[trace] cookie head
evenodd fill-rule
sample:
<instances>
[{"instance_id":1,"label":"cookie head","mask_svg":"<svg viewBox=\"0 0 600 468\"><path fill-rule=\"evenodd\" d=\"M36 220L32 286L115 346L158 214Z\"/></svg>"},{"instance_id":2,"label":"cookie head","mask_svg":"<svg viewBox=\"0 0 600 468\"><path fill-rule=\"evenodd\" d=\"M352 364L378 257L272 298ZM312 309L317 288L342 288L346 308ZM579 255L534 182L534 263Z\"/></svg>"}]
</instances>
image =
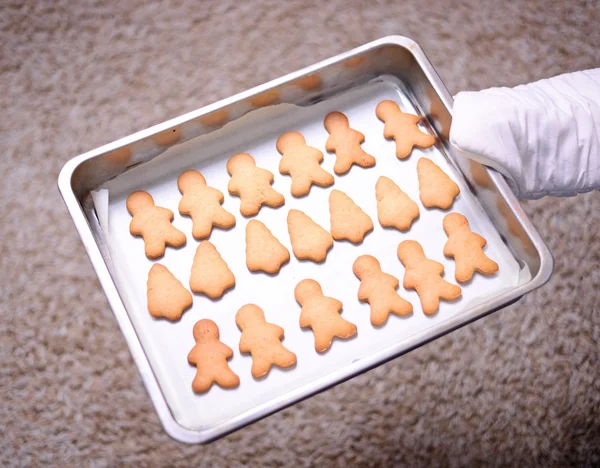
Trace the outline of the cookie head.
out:
<instances>
[{"instance_id":1,"label":"cookie head","mask_svg":"<svg viewBox=\"0 0 600 468\"><path fill-rule=\"evenodd\" d=\"M154 201L151 195L144 191L135 191L129 195L127 199L126 204L127 209L132 216L139 212L145 208L152 206L154 206Z\"/></svg>"},{"instance_id":2,"label":"cookie head","mask_svg":"<svg viewBox=\"0 0 600 468\"><path fill-rule=\"evenodd\" d=\"M195 186L206 186L206 181L204 177L200 172L193 170L189 170L182 173L177 180L177 184L181 194Z\"/></svg>"},{"instance_id":3,"label":"cookie head","mask_svg":"<svg viewBox=\"0 0 600 468\"><path fill-rule=\"evenodd\" d=\"M254 324L265 322L264 312L257 306L253 304L247 304L240 309L237 313L235 318L237 326L242 330Z\"/></svg>"},{"instance_id":4,"label":"cookie head","mask_svg":"<svg viewBox=\"0 0 600 468\"><path fill-rule=\"evenodd\" d=\"M239 153L230 158L227 163L226 167L229 174L232 175L237 171L245 167L256 166L255 160L250 154L244 153Z\"/></svg>"},{"instance_id":5,"label":"cookie head","mask_svg":"<svg viewBox=\"0 0 600 468\"><path fill-rule=\"evenodd\" d=\"M287 132L282 135L278 138L276 145L277 150L282 154L290 150L295 147L305 145L306 141L304 137L301 133L297 132Z\"/></svg>"},{"instance_id":6,"label":"cookie head","mask_svg":"<svg viewBox=\"0 0 600 468\"><path fill-rule=\"evenodd\" d=\"M330 134L340 129L349 128L349 123L348 119L343 113L339 112L330 112L326 117L324 121L324 125L326 129Z\"/></svg>"},{"instance_id":7,"label":"cookie head","mask_svg":"<svg viewBox=\"0 0 600 468\"><path fill-rule=\"evenodd\" d=\"M317 282L311 279L304 279L298 283L295 289L295 297L297 302L301 304L312 297L317 297L323 295L321 287Z\"/></svg>"},{"instance_id":8,"label":"cookie head","mask_svg":"<svg viewBox=\"0 0 600 468\"><path fill-rule=\"evenodd\" d=\"M411 240L407 240L400 243L397 250L398 259L399 258L406 268L412 268L419 264L425 256L423 250L421 246L418 242Z\"/></svg>"},{"instance_id":9,"label":"cookie head","mask_svg":"<svg viewBox=\"0 0 600 468\"><path fill-rule=\"evenodd\" d=\"M469 229L469 224L467 218L461 214L455 212L449 214L444 217L443 224L443 228L448 236L465 228Z\"/></svg>"},{"instance_id":10,"label":"cookie head","mask_svg":"<svg viewBox=\"0 0 600 468\"><path fill-rule=\"evenodd\" d=\"M357 277L362 280L364 278L376 274L380 271L380 264L378 260L374 257L370 255L362 255L356 259L353 266L353 270Z\"/></svg>"},{"instance_id":11,"label":"cookie head","mask_svg":"<svg viewBox=\"0 0 600 468\"><path fill-rule=\"evenodd\" d=\"M376 114L379 119L383 121L389 120L391 118L400 111L400 109L397 103L393 101L389 100L383 100L376 108Z\"/></svg>"},{"instance_id":12,"label":"cookie head","mask_svg":"<svg viewBox=\"0 0 600 468\"><path fill-rule=\"evenodd\" d=\"M199 343L203 343L213 341L219 338L219 330L216 324L212 320L208 319L202 319L195 324L193 328L193 335L195 340Z\"/></svg>"}]
</instances>

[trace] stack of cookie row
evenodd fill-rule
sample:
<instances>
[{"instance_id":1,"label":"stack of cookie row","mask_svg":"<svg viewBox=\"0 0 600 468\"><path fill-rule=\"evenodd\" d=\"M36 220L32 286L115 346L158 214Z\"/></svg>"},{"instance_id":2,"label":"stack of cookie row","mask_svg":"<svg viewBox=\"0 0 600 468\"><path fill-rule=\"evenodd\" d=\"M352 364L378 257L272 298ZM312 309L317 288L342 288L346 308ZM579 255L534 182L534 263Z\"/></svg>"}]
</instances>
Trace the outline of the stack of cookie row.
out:
<instances>
[{"instance_id":1,"label":"stack of cookie row","mask_svg":"<svg viewBox=\"0 0 600 468\"><path fill-rule=\"evenodd\" d=\"M194 239L202 240L196 251L190 277L190 290L216 300L235 285L235 276L212 243L207 240L214 226L228 230L235 225L235 217L221 206L225 198L220 191L207 185L201 173L190 169L179 176L177 184L182 195L178 212L192 218ZM298 259L322 263L335 240L347 240L358 245L373 228L373 221L350 197L338 190L332 190L329 199L331 226L330 232L321 227L302 211L290 209L286 218L293 252ZM247 304L236 313L236 323L242 331L239 352L252 354L252 375L257 378L267 375L272 365L287 368L296 364L296 355L282 346L283 328L265 321L264 313L257 305ZM328 350L334 337L348 338L357 334L356 326L341 317L342 302L324 295L319 284L310 278L299 282L295 289L295 298L301 306L300 326L311 328L314 334L316 352ZM425 314L437 312L440 300L454 300L462 294L461 288L442 279L443 265L427 258L418 242L409 239L398 246L397 255L405 267L403 286L418 293ZM198 368L192 387L195 392L206 392L214 382L225 388L237 387L240 378L228 367L227 360L233 356L233 351L219 340L218 326L210 320L204 319L196 323L193 332L196 343L187 360ZM166 246L178 247L185 244L187 236L172 225L173 211L155 205L151 195L137 190L128 197L126 205L133 218L130 225L130 234L143 237L147 256L153 260L164 255ZM377 258L363 254L354 261L353 271L361 281L357 299L370 304L372 325L381 327L391 313L402 316L412 313L412 305L397 294L398 279L382 271ZM271 171L258 167L252 155L241 153L230 157L226 168L231 177L228 186L229 193L240 197L240 212L245 216L255 216L264 205L276 208L285 204L285 197L272 188L274 177ZM322 168L323 152L307 145L302 133L288 132L280 136L275 146L282 155L278 171L291 176L291 194L296 197L307 196L312 185L327 187L334 183L334 176ZM484 254L485 239L470 230L467 218L458 213L450 213L444 218L443 227L448 237L443 254L456 260L456 281L468 282L476 271L488 275L498 271L498 265ZM347 117L338 111L326 115L324 125L330 135L325 148L337 155L333 171L339 175L348 172L353 164L366 168L375 166L375 158L363 150L364 135L350 127ZM152 316L176 321L192 304L192 295L164 265L154 263L148 275L148 310ZM383 101L376 107L376 115L385 122L384 137L395 140L398 159L408 158L414 146L425 148L435 144L435 138L418 130L419 117L402 112L395 101ZM246 263L249 270L277 274L290 259L290 253L262 222L252 219L246 225ZM379 223L405 232L419 216L419 206L389 178L381 175L375 187ZM430 159L421 156L417 164L420 198L426 208L449 209L460 192L459 187Z\"/></svg>"}]
</instances>

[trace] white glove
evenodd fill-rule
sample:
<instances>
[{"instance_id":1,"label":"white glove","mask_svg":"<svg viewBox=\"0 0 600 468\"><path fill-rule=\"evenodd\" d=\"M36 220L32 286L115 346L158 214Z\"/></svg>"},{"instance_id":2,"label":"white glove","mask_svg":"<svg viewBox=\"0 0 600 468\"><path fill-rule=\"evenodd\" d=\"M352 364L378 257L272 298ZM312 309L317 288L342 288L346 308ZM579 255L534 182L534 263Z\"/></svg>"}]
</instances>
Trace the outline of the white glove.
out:
<instances>
[{"instance_id":1,"label":"white glove","mask_svg":"<svg viewBox=\"0 0 600 468\"><path fill-rule=\"evenodd\" d=\"M474 159L495 169L505 176L513 191L521 198L539 198L546 195L569 196L600 188L600 68L563 75L514 88L493 88L477 92L459 92L455 99L450 137L451 142L459 148L469 152Z\"/></svg>"}]
</instances>

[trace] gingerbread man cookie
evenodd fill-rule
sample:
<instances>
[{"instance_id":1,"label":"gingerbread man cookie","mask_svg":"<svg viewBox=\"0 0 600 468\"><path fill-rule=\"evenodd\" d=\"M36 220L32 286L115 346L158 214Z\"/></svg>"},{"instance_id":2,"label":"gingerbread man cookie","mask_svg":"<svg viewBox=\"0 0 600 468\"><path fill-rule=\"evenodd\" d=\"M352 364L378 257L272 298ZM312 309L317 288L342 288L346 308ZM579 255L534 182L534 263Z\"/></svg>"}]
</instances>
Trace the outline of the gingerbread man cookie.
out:
<instances>
[{"instance_id":1,"label":"gingerbread man cookie","mask_svg":"<svg viewBox=\"0 0 600 468\"><path fill-rule=\"evenodd\" d=\"M315 337L315 350L320 353L329 349L335 336L343 339L347 339L357 334L357 326L339 316L342 308L342 303L335 299L323 295L322 289L318 282L311 279L304 279L298 283L295 289L295 296L296 300L302 307L300 315L300 326L303 328L311 328Z\"/></svg>"},{"instance_id":2,"label":"gingerbread man cookie","mask_svg":"<svg viewBox=\"0 0 600 468\"><path fill-rule=\"evenodd\" d=\"M246 227L246 262L247 266L250 271L263 271L270 274L275 274L279 272L281 267L290 260L290 255L288 249L279 242L279 241L263 223L254 219L249 221Z\"/></svg>"},{"instance_id":3,"label":"gingerbread man cookie","mask_svg":"<svg viewBox=\"0 0 600 468\"><path fill-rule=\"evenodd\" d=\"M220 335L218 327L212 320L206 319L202 319L195 324L193 328L193 335L196 343L188 355L188 362L192 365L196 366L197 371L192 383L192 388L194 392L199 393L207 392L214 382L225 389L238 387L239 383L239 377L231 370L227 361L233 357L233 350L219 340Z\"/></svg>"},{"instance_id":4,"label":"gingerbread man cookie","mask_svg":"<svg viewBox=\"0 0 600 468\"><path fill-rule=\"evenodd\" d=\"M373 223L370 217L359 207L353 201L353 200L344 193L338 190L333 190L330 194L329 200L331 223L331 233L334 240L348 240L353 243L357 244L363 241L366 234L374 229Z\"/></svg>"},{"instance_id":5,"label":"gingerbread man cookie","mask_svg":"<svg viewBox=\"0 0 600 468\"><path fill-rule=\"evenodd\" d=\"M296 355L283 346L280 340L284 337L284 330L279 326L266 322L263 310L254 304L247 304L238 311L235 318L236 323L242 332L239 347L240 353L250 353L253 361L251 371L253 377L257 379L267 374L273 365L283 368L287 368L296 364L297 360Z\"/></svg>"},{"instance_id":6,"label":"gingerbread man cookie","mask_svg":"<svg viewBox=\"0 0 600 468\"><path fill-rule=\"evenodd\" d=\"M419 117L415 115L402 112L399 106L396 102L389 100L384 100L376 107L376 116L385 123L384 130L384 137L387 139L394 139L396 143L396 155L399 159L403 159L409 156L412 151L413 147L424 148L431 147L435 142L435 138L431 135L425 133L420 130L417 125L420 121Z\"/></svg>"},{"instance_id":7,"label":"gingerbread man cookie","mask_svg":"<svg viewBox=\"0 0 600 468\"><path fill-rule=\"evenodd\" d=\"M191 294L173 274L164 266L158 263L153 265L148 274L147 287L147 304L149 313L156 318L164 317L169 320L174 321L179 320L185 310L192 306L193 300Z\"/></svg>"},{"instance_id":8,"label":"gingerbread man cookie","mask_svg":"<svg viewBox=\"0 0 600 468\"><path fill-rule=\"evenodd\" d=\"M492 260L483 252L483 248L487 243L486 239L470 230L467 218L461 214L457 213L450 213L444 217L443 226L448 238L443 251L445 256L454 258L455 262L455 277L458 282L462 283L470 281L473 275L476 271L484 275L491 275L497 272L499 268L498 264Z\"/></svg>"},{"instance_id":9,"label":"gingerbread man cookie","mask_svg":"<svg viewBox=\"0 0 600 468\"><path fill-rule=\"evenodd\" d=\"M140 236L144 239L146 256L151 259L155 259L163 256L165 252L166 246L178 247L183 246L186 242L186 238L185 234L174 227L171 223L175 217L171 210L161 207L155 205L152 196L148 193L144 191L136 191L129 195L126 202L127 209L133 217L130 224L130 233L135 236Z\"/></svg>"},{"instance_id":10,"label":"gingerbread man cookie","mask_svg":"<svg viewBox=\"0 0 600 468\"><path fill-rule=\"evenodd\" d=\"M388 319L390 313L400 316L405 316L413 312L412 304L401 297L396 291L399 285L398 279L382 271L379 262L375 257L368 255L362 255L356 259L353 265L353 272L361 281L358 293L358 298L360 302L369 302L371 310L370 319L373 326L382 326Z\"/></svg>"},{"instance_id":11,"label":"gingerbread man cookie","mask_svg":"<svg viewBox=\"0 0 600 468\"><path fill-rule=\"evenodd\" d=\"M350 128L348 118L342 112L331 112L324 118L324 126L330 135L327 140L326 147L327 151L336 153L336 161L334 167L334 172L339 175L347 173L353 164L366 168L374 166L376 162L375 158L367 153L362 149L361 144L365 141L365 137L362 133Z\"/></svg>"},{"instance_id":12,"label":"gingerbread man cookie","mask_svg":"<svg viewBox=\"0 0 600 468\"><path fill-rule=\"evenodd\" d=\"M419 217L420 212L417 204L390 179L384 176L380 176L376 184L376 192L378 216L380 224L384 227L393 227L401 231L407 231L411 226L414 220Z\"/></svg>"},{"instance_id":13,"label":"gingerbread man cookie","mask_svg":"<svg viewBox=\"0 0 600 468\"><path fill-rule=\"evenodd\" d=\"M264 205L275 208L283 205L285 201L284 196L270 187L274 179L274 175L270 171L257 167L254 159L251 155L244 153L233 155L227 162L227 170L231 177L228 186L228 190L230 194L239 196L241 201L240 210L241 214L245 216L253 216L258 213L262 205Z\"/></svg>"},{"instance_id":14,"label":"gingerbread man cookie","mask_svg":"<svg viewBox=\"0 0 600 468\"><path fill-rule=\"evenodd\" d=\"M323 160L323 153L317 149L307 145L304 136L298 132L286 132L278 138L276 145L277 149L282 155L279 167L280 174L289 174L292 178L291 193L294 197L300 197L308 194L313 184L323 187L331 186L334 182L333 176L322 168L320 164Z\"/></svg>"},{"instance_id":15,"label":"gingerbread man cookie","mask_svg":"<svg viewBox=\"0 0 600 468\"><path fill-rule=\"evenodd\" d=\"M189 170L182 173L179 177L177 182L179 190L183 195L179 203L179 212L183 215L187 215L191 217L193 222L192 234L195 239L199 240L204 239L209 237L212 231L213 226L225 229L233 227L236 222L235 217L221 206L224 200L224 196L222 192L207 185L204 177L200 172L193 170Z\"/></svg>"},{"instance_id":16,"label":"gingerbread man cookie","mask_svg":"<svg viewBox=\"0 0 600 468\"><path fill-rule=\"evenodd\" d=\"M424 206L428 208L439 208L443 210L449 209L452 205L456 197L460 194L460 190L457 184L438 166L428 158L422 157L417 164L417 169L419 184L420 198Z\"/></svg>"},{"instance_id":17,"label":"gingerbread man cookie","mask_svg":"<svg viewBox=\"0 0 600 468\"><path fill-rule=\"evenodd\" d=\"M442 277L444 270L444 266L440 263L436 261L428 259L425 255L423 249L419 243L413 240L406 240L399 244L397 251L398 257L405 267L406 271L404 276L403 285L405 289L415 289L419 296L422 306L423 312L428 315L434 314L439 309L439 299L450 301L457 299L461 295L462 291L460 287L445 281Z\"/></svg>"},{"instance_id":18,"label":"gingerbread man cookie","mask_svg":"<svg viewBox=\"0 0 600 468\"><path fill-rule=\"evenodd\" d=\"M235 286L235 277L213 244L205 240L198 247L195 254L192 266L190 278L190 287L193 292L203 294L212 299L219 299L228 290Z\"/></svg>"},{"instance_id":19,"label":"gingerbread man cookie","mask_svg":"<svg viewBox=\"0 0 600 468\"><path fill-rule=\"evenodd\" d=\"M295 256L300 260L311 260L317 263L325 261L328 251L333 245L333 239L330 233L325 230L304 213L298 210L291 209L288 214L287 220L291 243Z\"/></svg>"}]
</instances>

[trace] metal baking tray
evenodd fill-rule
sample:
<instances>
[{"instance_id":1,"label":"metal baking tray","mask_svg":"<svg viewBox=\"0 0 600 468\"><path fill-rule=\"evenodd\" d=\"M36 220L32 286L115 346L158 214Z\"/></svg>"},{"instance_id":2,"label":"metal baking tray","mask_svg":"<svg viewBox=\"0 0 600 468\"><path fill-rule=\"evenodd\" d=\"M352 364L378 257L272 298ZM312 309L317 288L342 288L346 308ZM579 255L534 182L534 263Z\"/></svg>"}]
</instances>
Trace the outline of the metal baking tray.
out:
<instances>
[{"instance_id":1,"label":"metal baking tray","mask_svg":"<svg viewBox=\"0 0 600 468\"><path fill-rule=\"evenodd\" d=\"M553 265L551 254L501 176L458 153L448 142L452 103L451 96L418 45L407 37L386 37L203 108L168 121L67 161L59 176L58 186L129 346L166 432L178 441L204 444L370 369L513 302L549 280ZM383 270L402 280L405 271L395 255L398 243L406 239L419 240L427 256L445 264L445 276L453 283L454 263L441 254L446 237L442 229L443 211L424 209L419 200L416 164L422 155L431 158L460 185L461 193L451 210L466 214L473 230L487 238L486 252L500 264L500 272L491 278L478 275L464 288L461 300L442 304L436 316L424 316L416 293L399 288L399 293L413 304L414 313L406 319L392 316L384 327L374 328L369 321L369 306L357 301L359 281L352 273L352 263L360 254L369 253L380 259ZM146 310L146 278L152 262L145 257L142 239L132 237L127 229L131 218L125 208L125 199L132 190L144 189L151 193L157 205L168 207L175 213L174 225L188 234L187 246L179 249L169 249L161 260L186 286L197 242L191 235L191 219L179 215L177 208L180 196L175 179L188 168L200 169L209 184L226 194L224 207L236 216L237 224L231 231L214 230L211 239L236 276L237 286L217 302L195 295L193 307L176 323L153 319ZM245 265L245 226L248 220L239 214L239 199L227 195L226 159L238 152L252 153L259 165L275 173L274 188L286 196L286 205L277 209L263 208L257 216L291 252L286 222L287 211L293 207L304 211L323 227L329 228L328 196L331 189L343 190L373 218L375 229L360 246L337 241L325 263L299 262L295 257L275 276L249 273ZM367 135L363 148L378 159L375 167L368 169L354 167L346 176L336 176L333 188L313 188L307 197L296 199L290 195L290 178L278 173L279 154L274 145L279 134L292 129L304 134L308 144L321 149L325 155L324 168L332 173L335 156L324 151L327 134L322 122L326 114L334 109L346 113L352 127ZM299 355L297 365L289 370L272 369L267 378L256 380L250 374L251 358L237 352L240 335L234 320L236 311L247 302L261 305L268 320L285 328L284 345ZM358 336L349 340L335 340L330 350L322 355L315 353L312 333L298 326L300 308L292 294L296 283L307 276L320 282L325 294L343 301L343 317L358 325ZM185 359L193 344L192 328L197 319L209 317L220 327L221 340L236 351L230 365L242 381L237 389L225 390L215 386L206 394L195 395L190 388L195 371ZM394 142L383 139L383 124L375 115L376 104L385 98L397 101L403 110L423 116L421 128L439 137L436 146L425 150L416 149L406 161L395 158ZM380 175L391 177L420 206L421 216L407 233L381 228L377 221L374 185Z\"/></svg>"}]
</instances>

